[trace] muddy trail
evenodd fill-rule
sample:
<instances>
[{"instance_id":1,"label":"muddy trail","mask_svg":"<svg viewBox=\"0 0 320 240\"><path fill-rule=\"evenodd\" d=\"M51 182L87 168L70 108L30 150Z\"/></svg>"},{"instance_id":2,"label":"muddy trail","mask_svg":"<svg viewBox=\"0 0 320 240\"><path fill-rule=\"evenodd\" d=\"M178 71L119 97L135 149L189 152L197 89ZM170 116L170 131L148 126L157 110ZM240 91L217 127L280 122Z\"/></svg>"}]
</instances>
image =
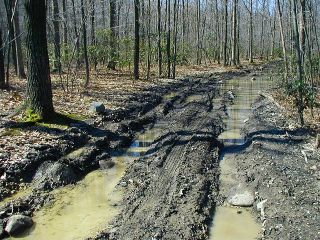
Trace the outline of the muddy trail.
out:
<instances>
[{"instance_id":1,"label":"muddy trail","mask_svg":"<svg viewBox=\"0 0 320 240\"><path fill-rule=\"evenodd\" d=\"M21 214L32 217L36 223L31 229L19 236L28 239L82 239L90 237L96 239L208 239L216 207L222 204L225 189L221 189L220 168L221 153L225 152L223 145L234 149L229 143L244 143L242 137L227 136L222 134L228 133L228 121L230 113L228 109L237 97L237 91L243 91L237 84L223 86L226 82L240 77L245 78L246 82L255 81L256 76L267 79L275 64L240 71L221 73L206 73L190 76L170 82L165 86L149 89L140 95L132 96L131 101L125 108L107 112L96 120L96 127L83 123L75 124L64 137L65 150L55 149L45 146L40 150L41 154L32 161L14 167L9 171L13 184L16 178L28 183L25 191L18 190L18 194L1 202L0 215L3 228L12 214ZM240 118L236 130L242 127L245 119ZM256 91L250 98L250 102L258 95ZM249 109L245 109L245 117L249 116ZM2 230L2 238L9 236Z\"/></svg>"}]
</instances>

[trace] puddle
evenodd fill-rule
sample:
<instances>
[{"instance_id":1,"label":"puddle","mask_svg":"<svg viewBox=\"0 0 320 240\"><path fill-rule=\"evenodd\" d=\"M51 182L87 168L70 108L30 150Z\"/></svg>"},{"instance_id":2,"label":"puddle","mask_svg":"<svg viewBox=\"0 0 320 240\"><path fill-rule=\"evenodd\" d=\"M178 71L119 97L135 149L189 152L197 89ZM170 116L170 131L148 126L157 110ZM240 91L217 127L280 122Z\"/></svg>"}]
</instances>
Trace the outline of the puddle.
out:
<instances>
[{"instance_id":1,"label":"puddle","mask_svg":"<svg viewBox=\"0 0 320 240\"><path fill-rule=\"evenodd\" d=\"M215 213L215 219L214 217L215 226L214 230L210 239L213 240L245 240L256 239L260 232L260 228L253 220L252 222L252 217L249 211L245 209L240 209L228 207L218 207Z\"/></svg>"},{"instance_id":2,"label":"puddle","mask_svg":"<svg viewBox=\"0 0 320 240\"><path fill-rule=\"evenodd\" d=\"M111 221L120 210L117 204L121 199L122 195L121 191L115 190L115 186L119 183L128 165L137 157L144 154L149 148L151 144L159 135L159 124L152 129L144 133L139 135L129 148L114 154L113 159L115 163L114 167L105 171L101 170L94 171L89 174L81 181L75 185L63 187L53 191L56 200L50 205L44 207L36 213L33 218L35 223L34 227L23 236L18 237L21 239L29 239L64 240L83 239L95 235L98 231L106 228ZM81 154L79 152L74 154Z\"/></svg>"},{"instance_id":3,"label":"puddle","mask_svg":"<svg viewBox=\"0 0 320 240\"><path fill-rule=\"evenodd\" d=\"M234 154L241 149L241 145L245 144L245 140L241 135L240 129L243 127L251 112L251 106L258 95L260 91L267 89L272 83L262 76L253 81L247 77L236 78L223 83L220 87L221 91L225 92L230 90L234 93L236 97L233 105L229 106L227 110L228 116L223 120L226 125L226 129L219 137L225 144L225 148L221 155L220 170L221 170L220 179L220 194L227 196L229 189L238 184L238 181L235 176L237 169L233 164ZM256 240L259 235L261 228L249 210L245 208L235 208L224 206L218 206L215 212L211 229L210 230L210 240Z\"/></svg>"}]
</instances>

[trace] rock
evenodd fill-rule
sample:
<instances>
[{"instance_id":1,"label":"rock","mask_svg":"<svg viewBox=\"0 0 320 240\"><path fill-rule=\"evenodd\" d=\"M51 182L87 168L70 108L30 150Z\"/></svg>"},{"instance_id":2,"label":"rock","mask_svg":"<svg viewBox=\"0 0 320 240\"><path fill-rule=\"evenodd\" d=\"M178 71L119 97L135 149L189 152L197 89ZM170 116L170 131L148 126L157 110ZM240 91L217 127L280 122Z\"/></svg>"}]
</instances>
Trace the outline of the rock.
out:
<instances>
[{"instance_id":1,"label":"rock","mask_svg":"<svg viewBox=\"0 0 320 240\"><path fill-rule=\"evenodd\" d=\"M234 100L235 97L233 92L229 90L227 93L227 96L229 100Z\"/></svg>"},{"instance_id":2,"label":"rock","mask_svg":"<svg viewBox=\"0 0 320 240\"><path fill-rule=\"evenodd\" d=\"M9 235L14 236L20 233L21 233L29 228L33 225L33 220L29 217L22 215L14 215L9 218L5 228L5 230Z\"/></svg>"},{"instance_id":3,"label":"rock","mask_svg":"<svg viewBox=\"0 0 320 240\"><path fill-rule=\"evenodd\" d=\"M113 167L114 167L115 164L116 163L110 160L100 160L99 163L100 168L103 169L109 169Z\"/></svg>"},{"instance_id":4,"label":"rock","mask_svg":"<svg viewBox=\"0 0 320 240\"><path fill-rule=\"evenodd\" d=\"M93 102L92 104L91 102L90 110L91 112L96 113L103 113L105 111L105 107L103 103L99 102Z\"/></svg>"},{"instance_id":5,"label":"rock","mask_svg":"<svg viewBox=\"0 0 320 240\"><path fill-rule=\"evenodd\" d=\"M34 178L35 187L36 189L47 190L51 190L60 186L61 186L73 183L77 180L77 177L75 173L72 168L68 165L63 163L55 162L56 163L48 162L44 162L39 168Z\"/></svg>"},{"instance_id":6,"label":"rock","mask_svg":"<svg viewBox=\"0 0 320 240\"><path fill-rule=\"evenodd\" d=\"M242 207L249 207L253 205L254 201L254 194L250 191L245 189L239 188L234 191L234 192L230 194L227 200L227 201L230 205Z\"/></svg>"},{"instance_id":7,"label":"rock","mask_svg":"<svg viewBox=\"0 0 320 240\"><path fill-rule=\"evenodd\" d=\"M310 167L310 170L317 171L317 166L316 165L312 165L314 166Z\"/></svg>"},{"instance_id":8,"label":"rock","mask_svg":"<svg viewBox=\"0 0 320 240\"><path fill-rule=\"evenodd\" d=\"M255 206L257 206L257 210L261 212L260 213L263 219L265 216L265 203L267 202L267 198L266 200L264 200L260 202Z\"/></svg>"}]
</instances>

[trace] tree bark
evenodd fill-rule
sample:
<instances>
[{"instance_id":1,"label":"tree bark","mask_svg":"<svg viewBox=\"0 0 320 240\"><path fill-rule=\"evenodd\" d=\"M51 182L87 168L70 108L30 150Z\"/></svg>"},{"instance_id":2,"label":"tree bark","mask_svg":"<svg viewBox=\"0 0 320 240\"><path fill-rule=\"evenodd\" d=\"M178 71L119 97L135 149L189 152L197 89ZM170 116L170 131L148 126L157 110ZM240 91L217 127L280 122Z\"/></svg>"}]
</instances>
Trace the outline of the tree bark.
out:
<instances>
[{"instance_id":1,"label":"tree bark","mask_svg":"<svg viewBox=\"0 0 320 240\"><path fill-rule=\"evenodd\" d=\"M86 87L89 85L90 77L88 56L87 45L87 37L86 20L85 11L84 0L81 0L81 11L82 25L83 43L84 60L85 62L86 75L85 82L84 86Z\"/></svg>"},{"instance_id":2,"label":"tree bark","mask_svg":"<svg viewBox=\"0 0 320 240\"><path fill-rule=\"evenodd\" d=\"M249 15L250 21L249 26L250 24L249 29L249 62L252 63L253 63L253 0L250 0L250 10Z\"/></svg>"},{"instance_id":3,"label":"tree bark","mask_svg":"<svg viewBox=\"0 0 320 240\"><path fill-rule=\"evenodd\" d=\"M116 45L116 25L117 21L116 16L116 0L110 0L110 41L110 60L108 64L108 68L114 70L115 70L116 64L116 58L117 54Z\"/></svg>"},{"instance_id":4,"label":"tree bark","mask_svg":"<svg viewBox=\"0 0 320 240\"><path fill-rule=\"evenodd\" d=\"M67 19L66 0L63 0L62 3L63 19L63 35L64 53L65 57L68 53L67 49L68 41L68 34Z\"/></svg>"},{"instance_id":5,"label":"tree bark","mask_svg":"<svg viewBox=\"0 0 320 240\"><path fill-rule=\"evenodd\" d=\"M140 22L139 18L140 16L140 4L139 0L134 0L134 9L135 25L134 23L135 28L135 32L134 53L134 79L138 80L139 78L139 68L140 50L140 34L139 36Z\"/></svg>"},{"instance_id":6,"label":"tree bark","mask_svg":"<svg viewBox=\"0 0 320 240\"><path fill-rule=\"evenodd\" d=\"M150 78L151 64L151 0L148 0L148 28L147 32L148 36L148 45L147 62L147 80L151 79Z\"/></svg>"},{"instance_id":7,"label":"tree bark","mask_svg":"<svg viewBox=\"0 0 320 240\"><path fill-rule=\"evenodd\" d=\"M10 44L8 45L11 47L12 53L12 59L16 74L18 72L17 67L16 50L16 45L15 47L16 42L15 40L14 25L13 10L16 6L12 3L16 3L14 1L8 0L4 0L5 8L6 8L7 18L9 33ZM9 56L8 54L8 59L10 60Z\"/></svg>"},{"instance_id":8,"label":"tree bark","mask_svg":"<svg viewBox=\"0 0 320 240\"><path fill-rule=\"evenodd\" d=\"M2 40L2 30L0 27L0 89L2 89L6 87L5 77L5 73L4 58L3 50L4 48Z\"/></svg>"},{"instance_id":9,"label":"tree bark","mask_svg":"<svg viewBox=\"0 0 320 240\"><path fill-rule=\"evenodd\" d=\"M304 120L303 113L304 109L303 96L304 73L303 68L302 57L302 53L300 47L300 37L297 16L297 5L296 0L292 0L293 10L293 20L294 30L295 46L297 61L296 65L297 69L297 76L298 84L299 84L298 88L297 105L298 111L301 125L303 126L304 124Z\"/></svg>"},{"instance_id":10,"label":"tree bark","mask_svg":"<svg viewBox=\"0 0 320 240\"><path fill-rule=\"evenodd\" d=\"M285 67L285 79L287 85L288 75L288 65L287 56L286 43L284 35L283 25L282 18L282 13L280 4L280 0L277 0L277 4L279 20L280 33L281 37L282 47L284 61Z\"/></svg>"},{"instance_id":11,"label":"tree bark","mask_svg":"<svg viewBox=\"0 0 320 240\"><path fill-rule=\"evenodd\" d=\"M158 29L158 47L158 74L160 78L162 74L162 54L161 37L161 5L161 0L158 0L157 5L158 17L158 21L157 25Z\"/></svg>"},{"instance_id":12,"label":"tree bark","mask_svg":"<svg viewBox=\"0 0 320 240\"><path fill-rule=\"evenodd\" d=\"M167 0L167 7L166 5L167 11L167 34L166 45L167 63L167 77L170 78L171 76L171 5L170 0Z\"/></svg>"},{"instance_id":13,"label":"tree bark","mask_svg":"<svg viewBox=\"0 0 320 240\"><path fill-rule=\"evenodd\" d=\"M236 60L237 42L237 10L238 0L234 0L233 5L233 15L232 19L233 19L232 33L233 39L232 44L232 48L231 61L232 65L236 65L237 64Z\"/></svg>"},{"instance_id":14,"label":"tree bark","mask_svg":"<svg viewBox=\"0 0 320 240\"><path fill-rule=\"evenodd\" d=\"M60 26L59 21L60 23L59 9L58 0L53 0L53 19L54 37L54 55L53 68L53 72L56 72L61 73L61 60L60 33Z\"/></svg>"},{"instance_id":15,"label":"tree bark","mask_svg":"<svg viewBox=\"0 0 320 240\"><path fill-rule=\"evenodd\" d=\"M91 3L91 45L95 45L96 43L95 25L95 0L92 0Z\"/></svg>"},{"instance_id":16,"label":"tree bark","mask_svg":"<svg viewBox=\"0 0 320 240\"><path fill-rule=\"evenodd\" d=\"M54 115L54 111L52 99L52 93L51 84L49 63L46 32L46 5L44 0L25 0L26 20L26 27L27 31L26 38L27 56L28 60L27 93L27 109L33 114L37 114L42 119L46 120Z\"/></svg>"},{"instance_id":17,"label":"tree bark","mask_svg":"<svg viewBox=\"0 0 320 240\"><path fill-rule=\"evenodd\" d=\"M24 79L26 78L26 75L24 69L24 61L21 44L20 28L19 24L19 14L18 7L17 5L15 11L14 16L14 20L13 18L14 24L15 43L16 50L17 68L17 74L19 78ZM18 4L18 3L19 2L15 3ZM19 0L15 0L17 1Z\"/></svg>"},{"instance_id":18,"label":"tree bark","mask_svg":"<svg viewBox=\"0 0 320 240\"><path fill-rule=\"evenodd\" d=\"M224 0L225 4L224 5L224 38L223 55L224 65L226 66L228 64L227 53L227 49L228 33L228 25L227 27L228 23L228 0Z\"/></svg>"},{"instance_id":19,"label":"tree bark","mask_svg":"<svg viewBox=\"0 0 320 240\"><path fill-rule=\"evenodd\" d=\"M73 19L73 25L75 37L76 56L76 69L79 69L80 67L80 35L77 26L77 21L75 5L75 0L72 0Z\"/></svg>"}]
</instances>

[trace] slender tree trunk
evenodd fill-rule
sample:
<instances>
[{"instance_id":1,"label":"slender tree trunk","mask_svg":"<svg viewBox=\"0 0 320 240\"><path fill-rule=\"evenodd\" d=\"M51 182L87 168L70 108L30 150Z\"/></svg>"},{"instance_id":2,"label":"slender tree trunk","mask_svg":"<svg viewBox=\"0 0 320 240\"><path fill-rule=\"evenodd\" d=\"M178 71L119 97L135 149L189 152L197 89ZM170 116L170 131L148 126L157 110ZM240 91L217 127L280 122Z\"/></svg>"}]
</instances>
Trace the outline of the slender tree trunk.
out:
<instances>
[{"instance_id":1,"label":"slender tree trunk","mask_svg":"<svg viewBox=\"0 0 320 240\"><path fill-rule=\"evenodd\" d=\"M197 0L197 8L196 6L197 14L197 20L196 20L197 22L196 26L197 30L197 63L198 65L201 64L201 58L200 53L201 55L200 50L201 52L200 43L200 27L201 15L200 10L201 12L201 5L200 0Z\"/></svg>"},{"instance_id":2,"label":"slender tree trunk","mask_svg":"<svg viewBox=\"0 0 320 240\"><path fill-rule=\"evenodd\" d=\"M0 89L2 89L6 87L5 77L5 73L4 58L3 50L4 48L2 38L2 30L0 26Z\"/></svg>"},{"instance_id":3,"label":"slender tree trunk","mask_svg":"<svg viewBox=\"0 0 320 240\"><path fill-rule=\"evenodd\" d=\"M62 69L61 68L61 57L60 38L60 28L59 24L60 20L59 11L58 0L53 0L53 19L54 37L54 55L53 68L53 72L58 72L60 73Z\"/></svg>"},{"instance_id":4,"label":"slender tree trunk","mask_svg":"<svg viewBox=\"0 0 320 240\"><path fill-rule=\"evenodd\" d=\"M83 49L85 65L86 73L86 77L84 86L86 87L89 85L90 77L90 73L88 57L87 44L87 37L86 20L85 11L84 0L81 0L81 11L82 25L83 43Z\"/></svg>"},{"instance_id":5,"label":"slender tree trunk","mask_svg":"<svg viewBox=\"0 0 320 240\"><path fill-rule=\"evenodd\" d=\"M301 10L300 28L300 47L301 53L302 63L303 65L305 60L306 44L306 0L300 0Z\"/></svg>"},{"instance_id":6,"label":"slender tree trunk","mask_svg":"<svg viewBox=\"0 0 320 240\"><path fill-rule=\"evenodd\" d=\"M158 18L158 74L160 78L162 74L162 54L161 37L162 37L161 34L162 31L161 26L161 0L158 0L157 4Z\"/></svg>"},{"instance_id":7,"label":"slender tree trunk","mask_svg":"<svg viewBox=\"0 0 320 240\"><path fill-rule=\"evenodd\" d=\"M224 40L223 53L224 65L226 66L228 64L227 53L228 35L228 0L224 0L225 4L224 5Z\"/></svg>"},{"instance_id":8,"label":"slender tree trunk","mask_svg":"<svg viewBox=\"0 0 320 240\"><path fill-rule=\"evenodd\" d=\"M62 3L63 19L63 35L64 53L63 53L65 56L68 55L67 44L68 46L68 34L67 19L66 0L63 0Z\"/></svg>"},{"instance_id":9,"label":"slender tree trunk","mask_svg":"<svg viewBox=\"0 0 320 240\"><path fill-rule=\"evenodd\" d=\"M6 9L8 25L9 33L10 45L12 52L12 59L16 74L17 72L17 65L16 52L16 48L15 43L16 43L15 39L14 26L13 9L16 7L14 3L16 2L9 0L4 0L5 7ZM10 60L9 53L8 55L8 59ZM9 67L9 64L8 65Z\"/></svg>"},{"instance_id":10,"label":"slender tree trunk","mask_svg":"<svg viewBox=\"0 0 320 240\"><path fill-rule=\"evenodd\" d=\"M24 79L26 78L26 75L24 69L24 61L21 44L20 28L19 23L19 14L18 7L17 5L15 11L14 16L14 20L13 18L14 24L15 43L16 50L17 68L17 74L19 78ZM18 4L18 3L19 2L15 3ZM18 0L14 0L16 1Z\"/></svg>"},{"instance_id":11,"label":"slender tree trunk","mask_svg":"<svg viewBox=\"0 0 320 240\"><path fill-rule=\"evenodd\" d=\"M178 26L178 20L179 2L178 0L174 0L174 41L173 46L174 44L174 56L172 70L172 76L174 80L176 76L176 70L177 52L177 44Z\"/></svg>"},{"instance_id":12,"label":"slender tree trunk","mask_svg":"<svg viewBox=\"0 0 320 240\"><path fill-rule=\"evenodd\" d=\"M29 113L36 114L42 119L46 120L54 115L54 111L52 99L52 94L50 74L48 52L47 48L46 27L46 3L42 0L25 0L26 20L26 30L27 28L26 42L28 63L27 100L27 110Z\"/></svg>"},{"instance_id":13,"label":"slender tree trunk","mask_svg":"<svg viewBox=\"0 0 320 240\"><path fill-rule=\"evenodd\" d=\"M103 27L107 26L106 25L106 16L105 11L106 13L105 8L105 0L101 0L100 3L101 1L101 6L102 10L101 8L102 13Z\"/></svg>"},{"instance_id":14,"label":"slender tree trunk","mask_svg":"<svg viewBox=\"0 0 320 240\"><path fill-rule=\"evenodd\" d=\"M282 18L282 13L280 4L280 0L277 0L278 15L279 19L279 23L281 39L282 45L283 55L285 67L285 79L287 85L288 81L287 83L288 78L288 63L287 58L286 41L284 35L283 25Z\"/></svg>"},{"instance_id":15,"label":"slender tree trunk","mask_svg":"<svg viewBox=\"0 0 320 240\"><path fill-rule=\"evenodd\" d=\"M95 45L96 41L95 26L95 0L91 0L91 45Z\"/></svg>"},{"instance_id":16,"label":"slender tree trunk","mask_svg":"<svg viewBox=\"0 0 320 240\"><path fill-rule=\"evenodd\" d=\"M116 47L116 21L117 23L116 16L116 0L110 0L110 31L111 29L110 36L110 60L108 64L108 68L114 70L115 70L116 64L116 58L117 54Z\"/></svg>"},{"instance_id":17,"label":"slender tree trunk","mask_svg":"<svg viewBox=\"0 0 320 240\"><path fill-rule=\"evenodd\" d=\"M232 32L233 37L232 48L231 61L232 65L236 65L237 64L236 61L237 42L237 10L238 0L234 0L233 5L233 18L232 16L233 21Z\"/></svg>"},{"instance_id":18,"label":"slender tree trunk","mask_svg":"<svg viewBox=\"0 0 320 240\"><path fill-rule=\"evenodd\" d=\"M134 0L134 6L135 24L135 33L134 52L134 79L138 80L139 78L139 68L140 50L140 35L139 31L140 27L140 19L139 21L140 15L140 4L139 0Z\"/></svg>"},{"instance_id":19,"label":"slender tree trunk","mask_svg":"<svg viewBox=\"0 0 320 240\"><path fill-rule=\"evenodd\" d=\"M167 59L167 77L170 78L171 76L171 5L170 0L167 0L167 29L167 41L166 45Z\"/></svg>"},{"instance_id":20,"label":"slender tree trunk","mask_svg":"<svg viewBox=\"0 0 320 240\"><path fill-rule=\"evenodd\" d=\"M253 63L253 0L250 0L250 10L249 15L250 21L249 26L250 24L249 29L249 62L252 63Z\"/></svg>"},{"instance_id":21,"label":"slender tree trunk","mask_svg":"<svg viewBox=\"0 0 320 240\"><path fill-rule=\"evenodd\" d=\"M75 35L75 39L76 55L76 69L79 69L81 64L80 63L80 35L78 31L77 24L77 17L75 6L75 0L72 0L73 19L73 26Z\"/></svg>"},{"instance_id":22,"label":"slender tree trunk","mask_svg":"<svg viewBox=\"0 0 320 240\"><path fill-rule=\"evenodd\" d=\"M148 0L148 31L147 29L148 35L148 51L147 55L148 53L147 60L147 78L149 81L150 77L151 61L151 0Z\"/></svg>"},{"instance_id":23,"label":"slender tree trunk","mask_svg":"<svg viewBox=\"0 0 320 240\"><path fill-rule=\"evenodd\" d=\"M304 73L303 68L302 57L302 53L300 47L300 40L298 23L297 16L297 5L296 0L292 0L294 24L294 31L295 37L294 35L295 41L295 46L297 61L297 74L299 85L298 89L297 104L298 111L301 125L304 125L304 120L303 113L304 109L303 96Z\"/></svg>"}]
</instances>

